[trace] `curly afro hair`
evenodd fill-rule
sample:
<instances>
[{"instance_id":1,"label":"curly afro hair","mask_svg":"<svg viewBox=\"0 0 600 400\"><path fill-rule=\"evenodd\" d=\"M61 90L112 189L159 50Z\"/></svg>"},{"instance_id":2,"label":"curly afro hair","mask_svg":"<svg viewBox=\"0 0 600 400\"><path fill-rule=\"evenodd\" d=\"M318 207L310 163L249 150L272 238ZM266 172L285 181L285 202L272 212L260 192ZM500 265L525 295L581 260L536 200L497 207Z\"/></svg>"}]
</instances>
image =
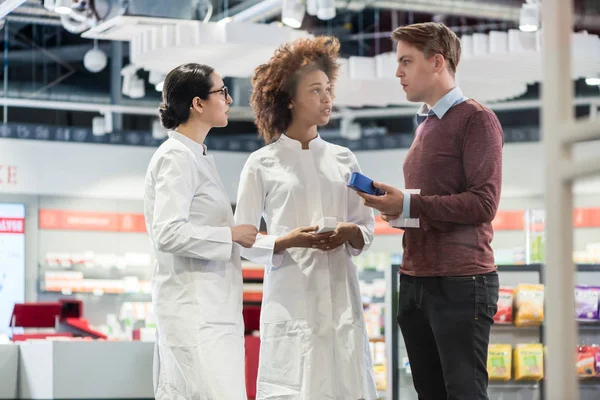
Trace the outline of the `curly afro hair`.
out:
<instances>
[{"instance_id":1,"label":"curly afro hair","mask_svg":"<svg viewBox=\"0 0 600 400\"><path fill-rule=\"evenodd\" d=\"M337 77L339 66L337 62L340 48L340 44L338 38L327 36L321 36L312 38L301 38L278 48L268 63L260 65L256 68L252 77L253 90L250 99L250 104L256 115L256 124L260 136L268 143L275 142L291 123L292 117L291 110L287 107L294 96L299 76L303 71L321 70L327 75L332 85Z\"/></svg>"}]
</instances>

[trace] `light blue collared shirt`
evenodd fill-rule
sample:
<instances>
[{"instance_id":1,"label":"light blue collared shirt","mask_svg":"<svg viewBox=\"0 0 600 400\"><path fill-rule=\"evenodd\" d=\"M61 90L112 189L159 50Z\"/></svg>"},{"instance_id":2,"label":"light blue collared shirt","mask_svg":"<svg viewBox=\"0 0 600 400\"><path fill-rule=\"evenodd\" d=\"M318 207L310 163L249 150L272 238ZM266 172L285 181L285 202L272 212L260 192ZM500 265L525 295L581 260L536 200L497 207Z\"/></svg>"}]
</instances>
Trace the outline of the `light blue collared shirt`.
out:
<instances>
[{"instance_id":1,"label":"light blue collared shirt","mask_svg":"<svg viewBox=\"0 0 600 400\"><path fill-rule=\"evenodd\" d=\"M447 112L454 106L463 102L468 99L463 94L459 87L455 87L445 95L430 109L425 103L418 109L416 117L417 123L419 125L424 122L427 117L434 116L441 120ZM406 219L410 218L410 194L405 193L403 205L403 212L400 218Z\"/></svg>"}]
</instances>

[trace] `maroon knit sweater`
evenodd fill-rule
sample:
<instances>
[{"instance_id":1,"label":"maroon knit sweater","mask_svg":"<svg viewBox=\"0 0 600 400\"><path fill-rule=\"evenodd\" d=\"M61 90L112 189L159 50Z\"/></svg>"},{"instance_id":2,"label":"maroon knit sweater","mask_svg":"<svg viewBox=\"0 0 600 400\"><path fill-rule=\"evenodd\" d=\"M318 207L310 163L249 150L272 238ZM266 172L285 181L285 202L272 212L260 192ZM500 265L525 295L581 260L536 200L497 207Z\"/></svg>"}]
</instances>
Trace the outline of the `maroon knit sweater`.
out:
<instances>
[{"instance_id":1,"label":"maroon knit sweater","mask_svg":"<svg viewBox=\"0 0 600 400\"><path fill-rule=\"evenodd\" d=\"M416 136L404 162L405 188L410 189L422 189L419 195L411 195L410 218L420 218L420 228L406 228L403 238L404 249L402 273L415 276L462 276L486 273L496 270L491 244L493 233L491 222L496 214L501 192L503 132L497 117L491 110L472 100L468 100L452 107L440 120L436 115L430 116L416 129Z\"/></svg>"}]
</instances>

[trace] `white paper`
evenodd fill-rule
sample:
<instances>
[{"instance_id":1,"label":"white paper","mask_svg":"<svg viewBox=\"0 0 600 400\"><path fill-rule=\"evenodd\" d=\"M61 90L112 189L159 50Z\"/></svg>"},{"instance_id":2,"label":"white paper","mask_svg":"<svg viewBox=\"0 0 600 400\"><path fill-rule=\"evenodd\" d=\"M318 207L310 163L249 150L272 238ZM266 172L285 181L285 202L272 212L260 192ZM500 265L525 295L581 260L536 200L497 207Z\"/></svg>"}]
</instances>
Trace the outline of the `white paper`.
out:
<instances>
[{"instance_id":1,"label":"white paper","mask_svg":"<svg viewBox=\"0 0 600 400\"><path fill-rule=\"evenodd\" d=\"M337 227L337 219L334 217L323 217L318 221L317 225L318 227L317 234L322 233L330 232L335 230Z\"/></svg>"}]
</instances>

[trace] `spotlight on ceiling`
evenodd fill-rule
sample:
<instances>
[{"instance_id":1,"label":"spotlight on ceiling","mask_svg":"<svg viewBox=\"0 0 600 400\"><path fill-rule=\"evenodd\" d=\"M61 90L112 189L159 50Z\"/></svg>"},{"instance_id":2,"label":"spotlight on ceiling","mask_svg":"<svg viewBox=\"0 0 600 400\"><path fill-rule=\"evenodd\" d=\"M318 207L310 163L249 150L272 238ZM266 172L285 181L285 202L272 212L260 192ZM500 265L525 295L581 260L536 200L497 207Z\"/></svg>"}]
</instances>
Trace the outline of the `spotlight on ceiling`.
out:
<instances>
[{"instance_id":1,"label":"spotlight on ceiling","mask_svg":"<svg viewBox=\"0 0 600 400\"><path fill-rule=\"evenodd\" d=\"M305 7L302 0L283 0L282 11L282 22L286 25L296 29L301 27L302 23L305 13Z\"/></svg>"},{"instance_id":2,"label":"spotlight on ceiling","mask_svg":"<svg viewBox=\"0 0 600 400\"><path fill-rule=\"evenodd\" d=\"M538 2L533 0L523 4L520 13L520 18L519 29L524 32L534 32L539 29L540 19L540 8Z\"/></svg>"}]
</instances>

